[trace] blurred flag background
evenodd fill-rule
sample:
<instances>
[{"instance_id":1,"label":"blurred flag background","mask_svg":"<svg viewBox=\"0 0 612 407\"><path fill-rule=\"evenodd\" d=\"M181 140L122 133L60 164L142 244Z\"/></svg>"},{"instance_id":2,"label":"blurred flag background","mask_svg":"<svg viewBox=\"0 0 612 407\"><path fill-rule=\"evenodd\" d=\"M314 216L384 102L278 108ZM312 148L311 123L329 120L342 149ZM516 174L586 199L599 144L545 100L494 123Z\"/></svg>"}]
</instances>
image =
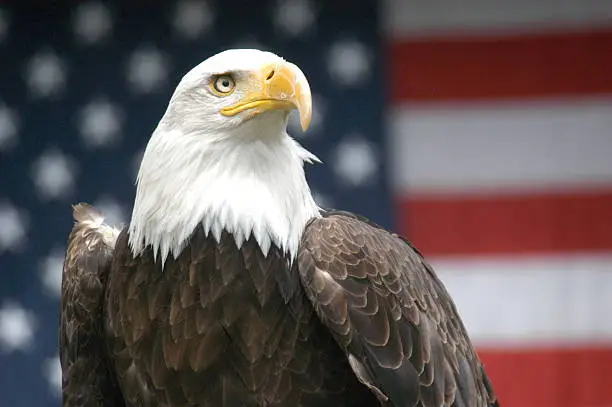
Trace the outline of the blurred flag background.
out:
<instances>
[{"instance_id":1,"label":"blurred flag background","mask_svg":"<svg viewBox=\"0 0 612 407\"><path fill-rule=\"evenodd\" d=\"M306 169L319 204L356 211L406 235L425 253L452 294L491 377L503 407L600 407L612 405L612 317L612 117L612 0L400 0L370 1L328 0L178 1L151 2L89 1L51 3L3 1L0 10L0 407L51 407L61 405L57 334L61 271L66 239L72 224L70 204L85 200L96 205L115 223L129 222L136 172L143 149L182 74L203 59L228 47L254 47L271 50L300 65L309 79L315 97L313 128L303 135L293 119L289 132L325 162Z\"/></svg>"}]
</instances>

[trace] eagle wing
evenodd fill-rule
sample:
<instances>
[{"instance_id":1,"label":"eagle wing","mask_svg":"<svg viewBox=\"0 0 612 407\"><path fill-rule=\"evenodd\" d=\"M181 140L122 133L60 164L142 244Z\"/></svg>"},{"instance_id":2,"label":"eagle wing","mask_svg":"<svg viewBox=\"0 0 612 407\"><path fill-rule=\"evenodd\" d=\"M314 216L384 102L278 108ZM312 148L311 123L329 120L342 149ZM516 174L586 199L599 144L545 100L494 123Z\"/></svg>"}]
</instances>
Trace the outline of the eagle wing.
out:
<instances>
[{"instance_id":1,"label":"eagle wing","mask_svg":"<svg viewBox=\"0 0 612 407\"><path fill-rule=\"evenodd\" d=\"M419 252L404 239L359 216L346 212L334 211L309 222L302 237L297 263L302 284L320 319L327 326L346 355L353 370L359 380L377 395L382 405L395 407L418 406L428 407L451 406L481 407L499 406L485 371L474 350L465 328L446 289Z\"/></svg>"},{"instance_id":2,"label":"eagle wing","mask_svg":"<svg viewBox=\"0 0 612 407\"><path fill-rule=\"evenodd\" d=\"M61 291L60 342L60 354L62 374L63 407L120 407L125 405L119 389L109 371L106 355L106 346L103 335L103 306L106 280L117 236L119 231L103 224L103 217L96 209L86 204L78 204L73 207L73 215L76 222L69 237L68 247L64 264Z\"/></svg>"}]
</instances>

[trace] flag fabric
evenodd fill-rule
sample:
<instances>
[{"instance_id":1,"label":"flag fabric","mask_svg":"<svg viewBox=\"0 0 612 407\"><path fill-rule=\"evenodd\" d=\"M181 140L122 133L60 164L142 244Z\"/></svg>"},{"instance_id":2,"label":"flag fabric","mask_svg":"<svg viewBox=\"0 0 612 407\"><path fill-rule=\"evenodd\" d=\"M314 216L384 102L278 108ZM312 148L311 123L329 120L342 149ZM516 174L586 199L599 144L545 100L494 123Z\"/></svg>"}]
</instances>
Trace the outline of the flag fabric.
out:
<instances>
[{"instance_id":1,"label":"flag fabric","mask_svg":"<svg viewBox=\"0 0 612 407\"><path fill-rule=\"evenodd\" d=\"M424 252L453 296L504 407L584 407L612 405L612 375L608 372L612 357L612 322L607 315L612 307L612 2L593 0L469 0L389 1L385 1L384 24L388 41L387 54L390 59L390 142L391 175L398 217L397 227Z\"/></svg>"},{"instance_id":2,"label":"flag fabric","mask_svg":"<svg viewBox=\"0 0 612 407\"><path fill-rule=\"evenodd\" d=\"M18 1L0 3L0 327L0 407L51 407L60 405L61 372L58 357L59 288L66 240L72 225L70 205L83 200L99 207L113 225L129 221L135 190L135 176L144 147L182 75L205 58L227 48L250 47L271 50L300 66L308 77L314 96L314 116L310 131L302 133L294 115L288 132L323 160L325 165L307 166L307 174L317 201L322 205L350 209L364 214L386 226L392 226L392 196L388 189L383 131L385 93L384 66L375 1L246 0L236 1L207 1L183 0L150 3L118 1L51 2L28 8Z\"/></svg>"}]
</instances>

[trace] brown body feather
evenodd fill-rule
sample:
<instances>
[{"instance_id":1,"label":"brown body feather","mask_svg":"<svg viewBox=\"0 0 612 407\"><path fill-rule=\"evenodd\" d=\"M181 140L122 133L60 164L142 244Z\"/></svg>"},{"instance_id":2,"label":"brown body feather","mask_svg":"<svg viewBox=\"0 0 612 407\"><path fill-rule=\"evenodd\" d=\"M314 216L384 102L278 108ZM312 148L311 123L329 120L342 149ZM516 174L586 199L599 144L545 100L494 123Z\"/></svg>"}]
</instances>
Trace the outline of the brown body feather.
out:
<instances>
[{"instance_id":1,"label":"brown body feather","mask_svg":"<svg viewBox=\"0 0 612 407\"><path fill-rule=\"evenodd\" d=\"M59 348L62 373L63 407L124 407L123 399L114 376L110 369L109 360L103 335L104 323L103 305L107 278L113 253L114 237L104 238L112 233L111 229L104 231L97 227L101 221L101 215L94 208L81 204L74 207L74 217L77 222L69 237L68 248L63 270L61 303Z\"/></svg>"},{"instance_id":2,"label":"brown body feather","mask_svg":"<svg viewBox=\"0 0 612 407\"><path fill-rule=\"evenodd\" d=\"M178 259L169 259L163 271L150 250L133 259L125 230L118 236L114 250L107 246L85 250L90 245L80 232L88 228L78 222L71 236L64 273L61 333L64 380L64 407L141 406L195 407L282 406L326 407L359 406L484 407L497 406L496 398L447 292L418 252L401 239L351 214L333 213L311 221L304 231L299 257L292 264L274 246L266 257L251 239L238 250L232 237L225 232L218 243L198 228ZM89 291L87 280L97 281ZM89 228L90 238L100 232ZM87 338L87 344L78 343L77 338Z\"/></svg>"},{"instance_id":3,"label":"brown body feather","mask_svg":"<svg viewBox=\"0 0 612 407\"><path fill-rule=\"evenodd\" d=\"M364 218L345 212L336 212L310 222L303 237L299 257L299 271L304 288L317 313L346 353L356 374L383 402L393 406L411 406L432 407L436 406L473 407L499 406L497 400L483 367L474 350L465 328L447 291L420 253L405 240L385 230Z\"/></svg>"}]
</instances>

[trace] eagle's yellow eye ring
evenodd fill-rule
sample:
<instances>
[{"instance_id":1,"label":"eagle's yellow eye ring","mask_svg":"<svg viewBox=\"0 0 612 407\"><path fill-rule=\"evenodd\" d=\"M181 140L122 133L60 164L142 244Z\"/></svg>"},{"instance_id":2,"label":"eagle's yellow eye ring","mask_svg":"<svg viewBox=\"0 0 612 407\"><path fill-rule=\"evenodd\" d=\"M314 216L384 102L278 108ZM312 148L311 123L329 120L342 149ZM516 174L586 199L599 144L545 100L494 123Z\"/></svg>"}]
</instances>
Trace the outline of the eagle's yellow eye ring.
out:
<instances>
[{"instance_id":1,"label":"eagle's yellow eye ring","mask_svg":"<svg viewBox=\"0 0 612 407\"><path fill-rule=\"evenodd\" d=\"M230 74L222 74L216 76L212 78L210 86L212 91L219 96L226 96L230 94L234 91L235 87L235 81Z\"/></svg>"}]
</instances>

